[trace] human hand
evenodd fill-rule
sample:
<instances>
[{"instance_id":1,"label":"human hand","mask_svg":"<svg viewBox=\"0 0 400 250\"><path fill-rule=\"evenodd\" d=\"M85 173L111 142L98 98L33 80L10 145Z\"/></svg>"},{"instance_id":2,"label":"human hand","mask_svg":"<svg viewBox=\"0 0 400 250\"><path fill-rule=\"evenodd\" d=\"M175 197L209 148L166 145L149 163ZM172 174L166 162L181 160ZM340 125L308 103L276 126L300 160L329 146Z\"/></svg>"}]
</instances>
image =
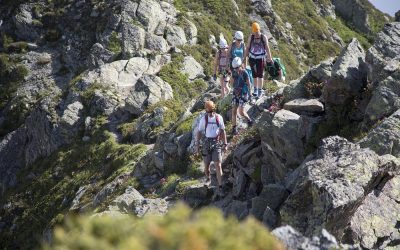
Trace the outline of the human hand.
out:
<instances>
[{"instance_id":1,"label":"human hand","mask_svg":"<svg viewBox=\"0 0 400 250\"><path fill-rule=\"evenodd\" d=\"M215 73L213 76L213 80L216 81L217 79L217 77Z\"/></svg>"}]
</instances>

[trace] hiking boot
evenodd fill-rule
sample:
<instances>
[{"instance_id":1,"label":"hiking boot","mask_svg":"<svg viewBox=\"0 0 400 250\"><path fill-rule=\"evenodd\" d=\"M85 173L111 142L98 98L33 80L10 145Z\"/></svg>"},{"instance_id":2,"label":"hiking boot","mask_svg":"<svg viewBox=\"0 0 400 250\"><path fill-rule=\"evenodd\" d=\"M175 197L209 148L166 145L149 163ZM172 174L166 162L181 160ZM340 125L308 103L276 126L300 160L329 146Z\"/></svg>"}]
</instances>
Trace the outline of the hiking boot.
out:
<instances>
[{"instance_id":1,"label":"hiking boot","mask_svg":"<svg viewBox=\"0 0 400 250\"><path fill-rule=\"evenodd\" d=\"M263 96L264 94L264 90L262 89L258 89L258 96L259 98Z\"/></svg>"},{"instance_id":2,"label":"hiking boot","mask_svg":"<svg viewBox=\"0 0 400 250\"><path fill-rule=\"evenodd\" d=\"M249 127L253 126L254 122L252 119L250 119L247 121L248 127Z\"/></svg>"},{"instance_id":3,"label":"hiking boot","mask_svg":"<svg viewBox=\"0 0 400 250\"><path fill-rule=\"evenodd\" d=\"M233 126L235 127L232 127L232 133L231 131L232 135L237 135L238 133L237 126Z\"/></svg>"}]
</instances>

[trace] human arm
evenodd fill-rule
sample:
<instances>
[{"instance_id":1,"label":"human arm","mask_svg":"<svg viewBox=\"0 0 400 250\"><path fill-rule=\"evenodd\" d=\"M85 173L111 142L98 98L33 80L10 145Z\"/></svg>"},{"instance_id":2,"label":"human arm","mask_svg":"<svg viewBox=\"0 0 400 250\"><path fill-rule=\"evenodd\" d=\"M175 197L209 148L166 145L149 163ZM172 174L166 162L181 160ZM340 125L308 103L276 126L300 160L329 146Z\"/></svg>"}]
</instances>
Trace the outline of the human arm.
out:
<instances>
[{"instance_id":1,"label":"human arm","mask_svg":"<svg viewBox=\"0 0 400 250\"><path fill-rule=\"evenodd\" d=\"M265 42L264 44L266 53L266 58L267 62L272 62L272 58L271 51L269 45L268 39L265 34L264 36L263 34L263 38Z\"/></svg>"},{"instance_id":2,"label":"human arm","mask_svg":"<svg viewBox=\"0 0 400 250\"><path fill-rule=\"evenodd\" d=\"M218 68L219 54L217 50L215 57L214 68L214 70L213 75L215 81L217 79L215 79L216 77L216 73Z\"/></svg>"},{"instance_id":3,"label":"human arm","mask_svg":"<svg viewBox=\"0 0 400 250\"><path fill-rule=\"evenodd\" d=\"M245 48L244 60L246 63L247 65L247 59L249 55L250 46L251 40L252 35L250 35L248 39L247 46Z\"/></svg>"}]
</instances>

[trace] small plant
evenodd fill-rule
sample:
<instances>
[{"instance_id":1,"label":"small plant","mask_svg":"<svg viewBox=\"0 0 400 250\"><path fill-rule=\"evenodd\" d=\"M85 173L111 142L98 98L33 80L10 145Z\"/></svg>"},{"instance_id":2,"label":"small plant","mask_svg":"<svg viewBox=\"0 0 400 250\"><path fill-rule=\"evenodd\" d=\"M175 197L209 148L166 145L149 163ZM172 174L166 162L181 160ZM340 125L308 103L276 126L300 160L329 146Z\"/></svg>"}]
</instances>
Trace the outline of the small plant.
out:
<instances>
[{"instance_id":1,"label":"small plant","mask_svg":"<svg viewBox=\"0 0 400 250\"><path fill-rule=\"evenodd\" d=\"M308 98L319 98L322 94L322 90L323 86L327 83L323 82L318 83L312 82L308 82L304 84L304 86L307 92Z\"/></svg>"},{"instance_id":2,"label":"small plant","mask_svg":"<svg viewBox=\"0 0 400 250\"><path fill-rule=\"evenodd\" d=\"M122 49L121 45L121 41L118 37L118 34L114 31L113 31L110 36L109 41L107 47L109 50L116 54L118 54L120 53Z\"/></svg>"}]
</instances>

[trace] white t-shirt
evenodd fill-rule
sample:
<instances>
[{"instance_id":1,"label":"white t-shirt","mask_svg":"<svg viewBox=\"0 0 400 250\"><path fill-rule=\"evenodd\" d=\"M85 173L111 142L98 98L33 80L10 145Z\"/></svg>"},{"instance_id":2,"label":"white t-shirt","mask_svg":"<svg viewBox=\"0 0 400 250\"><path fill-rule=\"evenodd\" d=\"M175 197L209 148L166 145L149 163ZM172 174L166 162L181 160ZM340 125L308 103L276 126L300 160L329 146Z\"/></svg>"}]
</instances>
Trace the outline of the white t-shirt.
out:
<instances>
[{"instance_id":1,"label":"white t-shirt","mask_svg":"<svg viewBox=\"0 0 400 250\"><path fill-rule=\"evenodd\" d=\"M221 115L217 114L214 114L211 118L208 114L206 114L208 117L208 123L205 136L208 138L215 138L219 135L220 131L220 129L224 130L225 128L223 119ZM204 133L206 121L205 116L203 116L200 121L198 128L198 131ZM218 116L219 128L216 122L216 116Z\"/></svg>"}]
</instances>

